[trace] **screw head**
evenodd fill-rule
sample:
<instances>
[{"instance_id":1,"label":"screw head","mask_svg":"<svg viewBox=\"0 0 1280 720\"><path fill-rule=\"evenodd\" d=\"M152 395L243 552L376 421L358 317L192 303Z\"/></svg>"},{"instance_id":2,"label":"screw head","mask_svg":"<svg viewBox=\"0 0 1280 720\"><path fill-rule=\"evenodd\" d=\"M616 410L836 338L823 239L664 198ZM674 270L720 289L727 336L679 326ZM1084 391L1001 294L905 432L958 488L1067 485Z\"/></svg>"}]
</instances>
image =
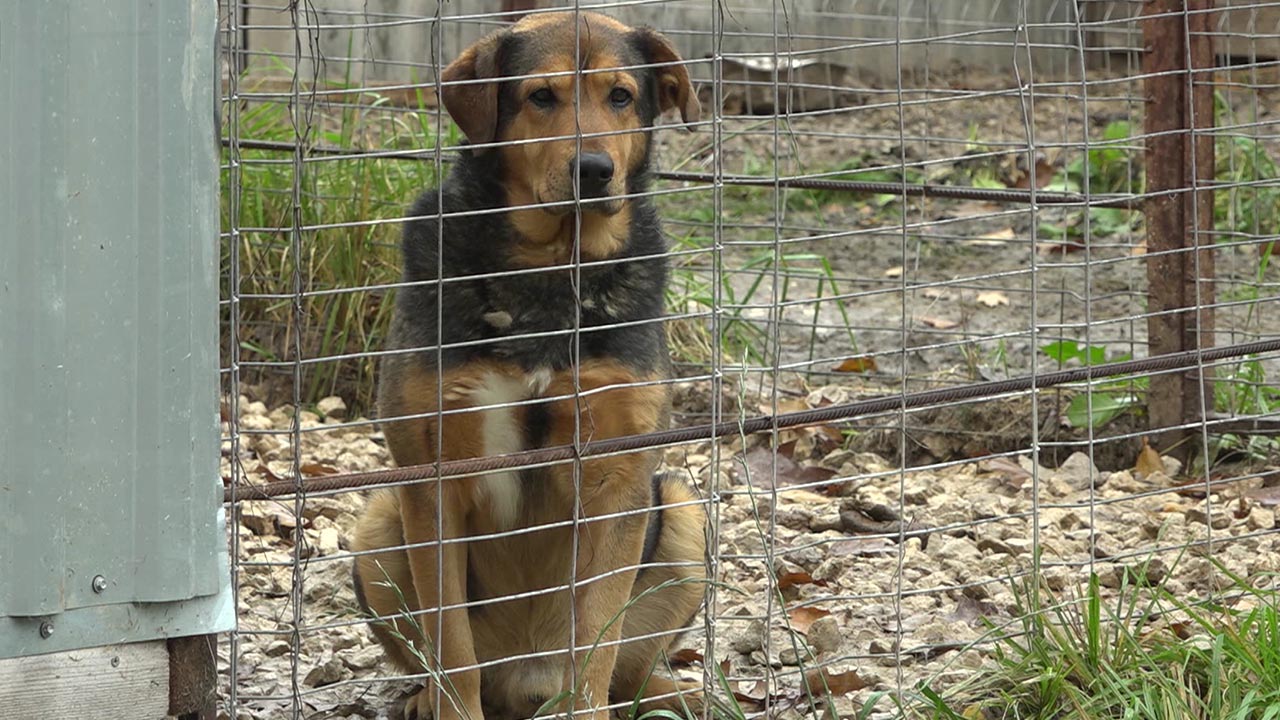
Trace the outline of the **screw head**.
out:
<instances>
[{"instance_id":1,"label":"screw head","mask_svg":"<svg viewBox=\"0 0 1280 720\"><path fill-rule=\"evenodd\" d=\"M91 586L94 593L103 593L107 587L107 583L105 579L102 575L97 575L92 580Z\"/></svg>"},{"instance_id":2,"label":"screw head","mask_svg":"<svg viewBox=\"0 0 1280 720\"><path fill-rule=\"evenodd\" d=\"M53 635L54 628L51 622L46 621L40 624L39 633L41 638L48 639Z\"/></svg>"}]
</instances>

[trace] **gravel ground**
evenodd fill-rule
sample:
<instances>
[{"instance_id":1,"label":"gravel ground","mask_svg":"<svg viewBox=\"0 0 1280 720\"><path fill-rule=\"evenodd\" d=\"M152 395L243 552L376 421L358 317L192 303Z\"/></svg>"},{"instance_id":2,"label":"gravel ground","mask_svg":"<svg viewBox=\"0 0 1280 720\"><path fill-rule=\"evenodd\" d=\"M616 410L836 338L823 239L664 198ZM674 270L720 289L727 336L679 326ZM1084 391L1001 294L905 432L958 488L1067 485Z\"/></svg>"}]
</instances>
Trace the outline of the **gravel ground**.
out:
<instances>
[{"instance_id":1,"label":"gravel ground","mask_svg":"<svg viewBox=\"0 0 1280 720\"><path fill-rule=\"evenodd\" d=\"M1132 568L1181 597L1202 597L1224 578L1213 572L1203 544L1178 557L1179 548L1213 537L1212 555L1229 569L1251 578L1280 570L1280 537L1275 531L1274 495L1257 479L1235 483L1212 495L1177 487L1180 469L1169 458L1147 472L1099 471L1080 453L1053 469L1034 469L1028 456L1013 455L903 472L879 454L841 449L831 427L781 432L776 467L765 436L725 442L715 452L709 442L673 448L666 453L667 469L686 474L707 498L718 485L719 502L709 506L716 519L718 580L712 612L717 660L747 709L768 696L771 716L798 717L812 713L799 690L801 679L822 671L835 696L819 709L828 717L847 717L874 693L931 680L937 688L971 675L988 660L986 646L968 647L983 634L984 620L1000 625L1019 612L1008 578L1031 567L1036 522L1048 588L1070 592L1093 566L1109 594ZM393 677L357 612L344 549L364 497L355 492L306 499L299 515L293 500L245 502L236 523L239 606L236 718L288 718L289 700L253 699L288 696L295 683L307 718L383 718L414 683ZM347 417L340 399L321 402L329 416L303 412L300 463L304 476L387 468L390 458L373 426ZM248 433L290 428L290 413L243 398L240 404L243 441L239 460L250 483L292 477L293 449L286 436ZM678 644L681 674L702 677L707 625L702 618ZM877 504L899 510L912 537L899 547L895 531L875 534ZM847 389L825 386L790 402L792 407L817 406L847 397ZM223 698L228 697L230 644L221 651ZM290 627L296 620L303 628L296 654L291 645ZM707 397L709 388L685 388L680 397ZM290 539L300 522L305 543L298 549ZM224 476L230 478L230 446L224 453Z\"/></svg>"}]
</instances>

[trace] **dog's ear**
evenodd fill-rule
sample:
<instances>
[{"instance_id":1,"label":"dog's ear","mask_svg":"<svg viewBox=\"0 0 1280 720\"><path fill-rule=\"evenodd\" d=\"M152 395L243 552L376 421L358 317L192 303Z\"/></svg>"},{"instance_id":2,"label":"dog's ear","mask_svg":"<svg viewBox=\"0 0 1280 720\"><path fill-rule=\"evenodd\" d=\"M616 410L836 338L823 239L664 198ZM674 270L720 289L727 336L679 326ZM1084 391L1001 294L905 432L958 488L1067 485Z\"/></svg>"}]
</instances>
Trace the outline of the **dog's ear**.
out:
<instances>
[{"instance_id":1,"label":"dog's ear","mask_svg":"<svg viewBox=\"0 0 1280 720\"><path fill-rule=\"evenodd\" d=\"M682 121L687 124L697 122L700 116L700 104L695 93L686 67L682 64L673 64L652 68L656 78L660 113L675 108L679 110ZM635 40L647 63L651 64L670 63L682 63L682 59L669 40L652 28L643 27L635 30Z\"/></svg>"},{"instance_id":2,"label":"dog's ear","mask_svg":"<svg viewBox=\"0 0 1280 720\"><path fill-rule=\"evenodd\" d=\"M509 30L503 29L487 35L468 48L443 70L441 80L445 83L467 80L466 84L442 86L442 101L448 113L473 145L492 142L497 134L500 56L504 42L510 34ZM474 151L480 154L484 148Z\"/></svg>"}]
</instances>

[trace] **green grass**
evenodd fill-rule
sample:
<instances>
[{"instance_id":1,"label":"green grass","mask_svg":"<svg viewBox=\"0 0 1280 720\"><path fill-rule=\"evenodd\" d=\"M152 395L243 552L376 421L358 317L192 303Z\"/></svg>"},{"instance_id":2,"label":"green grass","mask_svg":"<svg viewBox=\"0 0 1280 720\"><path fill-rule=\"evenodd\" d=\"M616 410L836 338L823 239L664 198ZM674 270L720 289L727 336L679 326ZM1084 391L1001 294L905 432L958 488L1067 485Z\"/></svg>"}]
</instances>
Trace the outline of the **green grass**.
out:
<instances>
[{"instance_id":1,"label":"green grass","mask_svg":"<svg viewBox=\"0 0 1280 720\"><path fill-rule=\"evenodd\" d=\"M1170 594L1163 586L1147 587L1143 579L1144 567L1126 575L1119 590L1105 591L1094 574L1085 586L1064 598L1029 580L1015 585L1017 619L1012 626L993 628L988 638L994 645L989 666L958 685L944 690L922 685L915 700L902 709L902 717L955 720L1270 720L1280 717L1280 603L1274 590L1264 590L1218 564L1214 570L1232 583L1225 596L1238 598L1221 604L1194 604Z\"/></svg>"},{"instance_id":2,"label":"green grass","mask_svg":"<svg viewBox=\"0 0 1280 720\"><path fill-rule=\"evenodd\" d=\"M389 284L399 279L399 222L369 223L399 217L417 192L434 184L434 163L377 158L327 158L305 163L299 179L302 195L297 218L302 225L354 223L350 226L302 232L297 253L292 236L294 171L290 155L272 151L242 150L239 227L244 228L239 237L240 295L290 295L298 291L355 290L305 297L296 308L293 298L245 298L240 305L240 349L242 362L288 362L295 359L295 345L300 347L302 358L314 358L367 352L380 349L392 308L383 292L361 288ZM317 113L313 143L350 149L431 148L435 145L427 112L387 113L347 107L336 114ZM306 403L340 392L362 410L373 401L372 359L359 358L306 365L302 392ZM287 106L263 103L240 111L240 137L294 143L295 134ZM231 226L229 172L222 172L222 220L224 231ZM231 241L222 242L223 298L230 296ZM273 374L248 367L245 376L251 383ZM230 309L223 307L224 337ZM223 165L229 163L229 151L223 150Z\"/></svg>"}]
</instances>

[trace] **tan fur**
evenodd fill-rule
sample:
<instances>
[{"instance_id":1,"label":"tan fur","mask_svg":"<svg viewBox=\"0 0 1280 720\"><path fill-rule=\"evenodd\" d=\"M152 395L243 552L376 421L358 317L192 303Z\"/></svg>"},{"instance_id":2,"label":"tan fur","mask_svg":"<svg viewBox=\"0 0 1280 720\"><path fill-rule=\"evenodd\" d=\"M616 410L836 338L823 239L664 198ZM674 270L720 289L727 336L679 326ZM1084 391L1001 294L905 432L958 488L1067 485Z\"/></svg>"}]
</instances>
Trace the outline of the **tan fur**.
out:
<instances>
[{"instance_id":1,"label":"tan fur","mask_svg":"<svg viewBox=\"0 0 1280 720\"><path fill-rule=\"evenodd\" d=\"M547 650L568 650L569 618L576 615L578 710L606 705L610 686L617 698L650 697L675 692L676 684L648 672L676 638L679 625L696 611L704 589L697 581L670 587L643 598L618 621L610 622L630 599L667 580L703 578L704 516L698 505L666 510L655 562L690 563L691 567L654 567L635 577L646 523L644 514L598 520L592 518L646 507L656 458L651 451L585 460L581 468L575 612L567 591L480 605L467 612L445 612L442 645L436 633L437 615L429 612L417 617L431 647L439 647L444 669ZM437 546L360 556L357 560L362 589L372 611L383 617L466 600L467 562L486 597L497 598L567 584L574 530L567 527L445 546L442 570ZM551 446L573 442L575 404L581 443L647 432L665 424L668 402L665 386L617 387L593 393L594 389L642 381L617 362L587 362L578 371L583 397L559 399L550 405ZM457 673L449 678L461 696L464 713L446 706L436 717L527 717L544 700L571 686L566 656L561 655L493 666L483 671L487 697L480 698L481 677L476 671ZM428 484L374 494L357 528L352 550L363 551L435 540L436 485ZM471 479L444 481L441 512L447 538L488 534L499 530L487 513L467 511L478 502ZM536 502L522 506L518 527L532 527L571 519L574 501L573 465L553 467ZM445 416L446 447L477 449L461 435L479 436L471 417L481 412ZM373 629L394 663L409 672L422 672L421 664L384 626ZM420 441L406 450L401 433L386 432L393 454L415 457L435 443ZM546 398L573 393L573 375L562 372L545 389ZM667 482L662 488L664 504L687 502L693 495L679 483ZM690 695L647 702L645 708L700 706L700 698ZM664 631L666 636L588 650L592 643ZM430 687L413 700L418 717L425 717L435 705ZM478 374L470 369L445 381L455 392ZM410 413L429 411L436 393L429 392L414 406L397 408ZM423 377L412 374L402 387L425 390ZM421 642L411 624L395 622L402 635ZM388 579L400 588L407 609L393 590L380 586ZM427 419L418 428L434 438L434 420ZM437 598L438 572L443 574L444 595Z\"/></svg>"}]
</instances>

